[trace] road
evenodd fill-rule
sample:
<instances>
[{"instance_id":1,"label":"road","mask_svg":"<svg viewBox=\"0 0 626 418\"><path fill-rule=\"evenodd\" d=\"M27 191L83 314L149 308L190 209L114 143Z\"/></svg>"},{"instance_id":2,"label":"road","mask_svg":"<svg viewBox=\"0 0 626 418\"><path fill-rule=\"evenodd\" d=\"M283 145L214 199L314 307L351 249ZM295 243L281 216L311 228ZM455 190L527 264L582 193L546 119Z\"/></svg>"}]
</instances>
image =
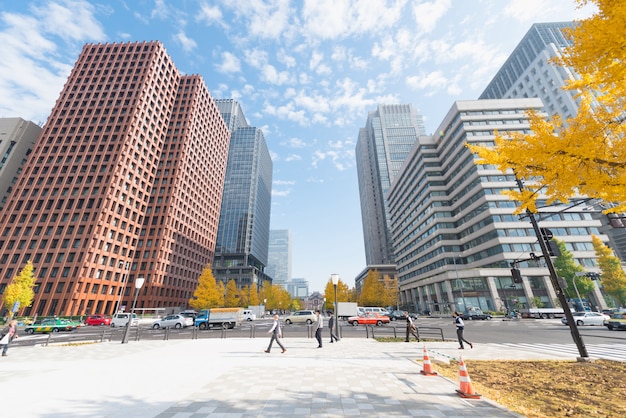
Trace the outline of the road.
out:
<instances>
[{"instance_id":1,"label":"road","mask_svg":"<svg viewBox=\"0 0 626 418\"><path fill-rule=\"evenodd\" d=\"M465 337L476 345L492 343L527 347L530 350L577 350L568 326L562 325L559 319L527 319L508 321L494 319L482 321L466 321ZM268 318L246 323L233 330L198 330L190 328L179 330L154 330L150 328L151 321L143 322L138 329L131 328L130 340L149 340L208 338L265 338L272 321ZM626 361L626 331L610 331L604 326L583 326L578 328L590 355L599 357ZM14 341L15 346L51 343L109 340L121 342L124 329L119 328L83 326L78 331L28 335L22 332L20 338ZM403 321L394 321L390 324L378 327L351 326L340 320L342 338L372 338L372 333L377 337L394 337L404 338L406 328ZM445 340L456 340L455 327L451 317L445 318L419 318L416 323L422 338L429 338L441 340L441 334ZM305 337L313 338L312 326L291 324L283 327L284 338ZM324 340L328 339L328 330L324 331Z\"/></svg>"}]
</instances>

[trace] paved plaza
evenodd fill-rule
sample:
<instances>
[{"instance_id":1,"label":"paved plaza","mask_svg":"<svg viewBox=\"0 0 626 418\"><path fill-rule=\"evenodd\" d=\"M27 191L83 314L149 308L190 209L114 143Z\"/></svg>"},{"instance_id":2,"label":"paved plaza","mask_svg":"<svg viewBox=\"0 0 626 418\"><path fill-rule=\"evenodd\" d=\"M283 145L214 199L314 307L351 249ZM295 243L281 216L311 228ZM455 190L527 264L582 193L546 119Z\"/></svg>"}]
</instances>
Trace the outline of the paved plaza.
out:
<instances>
[{"instance_id":1,"label":"paved plaza","mask_svg":"<svg viewBox=\"0 0 626 418\"><path fill-rule=\"evenodd\" d=\"M283 341L288 351L283 354L276 344L269 355L265 351L269 338L241 338L188 340L109 342L67 346L59 345L9 348L9 357L0 357L0 392L3 398L1 415L8 417L258 417L333 417L352 416L375 417L515 417L519 416L485 398L464 400L455 393L460 383L438 376L421 375L424 344L415 342L382 343L369 339L347 338L319 349L314 339L288 338ZM474 349L457 350L457 342L432 342L426 346L436 371L436 359L456 358L461 352L471 376L471 359L530 359L529 353L493 344L476 345ZM544 354L536 358L575 359L562 355Z\"/></svg>"}]
</instances>

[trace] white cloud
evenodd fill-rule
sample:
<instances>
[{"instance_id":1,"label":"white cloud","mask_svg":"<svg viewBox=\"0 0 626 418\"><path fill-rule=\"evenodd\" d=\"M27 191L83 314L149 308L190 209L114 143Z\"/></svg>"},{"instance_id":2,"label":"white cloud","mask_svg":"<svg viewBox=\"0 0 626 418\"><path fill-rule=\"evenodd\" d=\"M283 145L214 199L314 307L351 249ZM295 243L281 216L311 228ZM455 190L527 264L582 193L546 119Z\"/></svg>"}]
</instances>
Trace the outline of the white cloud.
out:
<instances>
[{"instance_id":1,"label":"white cloud","mask_svg":"<svg viewBox=\"0 0 626 418\"><path fill-rule=\"evenodd\" d=\"M178 34L173 35L173 37L174 41L178 43L185 52L188 53L192 52L197 46L196 42L192 39L186 36L186 35L182 30L177 33Z\"/></svg>"},{"instance_id":2,"label":"white cloud","mask_svg":"<svg viewBox=\"0 0 626 418\"><path fill-rule=\"evenodd\" d=\"M206 3L200 4L200 9L196 17L196 21L204 23L210 26L214 24L226 28L229 26L223 21L223 16L221 11L218 6L211 6Z\"/></svg>"},{"instance_id":3,"label":"white cloud","mask_svg":"<svg viewBox=\"0 0 626 418\"><path fill-rule=\"evenodd\" d=\"M442 71L434 71L427 74L423 74L414 76L410 76L406 77L406 84L410 87L416 90L438 89L446 86L448 80L444 75Z\"/></svg>"},{"instance_id":4,"label":"white cloud","mask_svg":"<svg viewBox=\"0 0 626 418\"><path fill-rule=\"evenodd\" d=\"M276 106L266 101L264 104L263 111L266 114L276 116L280 118L292 121L304 126L310 125L310 121L306 116L304 110L296 110L293 103L288 103L284 105L280 106Z\"/></svg>"},{"instance_id":5,"label":"white cloud","mask_svg":"<svg viewBox=\"0 0 626 418\"><path fill-rule=\"evenodd\" d=\"M425 32L429 33L433 31L439 21L451 7L451 0L435 0L431 2L425 2L414 5L413 10L416 23L419 28Z\"/></svg>"},{"instance_id":6,"label":"white cloud","mask_svg":"<svg viewBox=\"0 0 626 418\"><path fill-rule=\"evenodd\" d=\"M289 32L293 30L296 25L290 25L294 11L290 6L290 0L271 0L265 1L253 0L242 2L225 2L223 6L233 8L238 16L245 21L241 23L246 29L248 37L252 38L275 39L289 36Z\"/></svg>"},{"instance_id":7,"label":"white cloud","mask_svg":"<svg viewBox=\"0 0 626 418\"><path fill-rule=\"evenodd\" d=\"M36 121L45 121L67 78L83 43L87 42L102 41L106 38L102 26L95 17L96 10L94 6L85 1L68 1L53 3L47 3L37 7L30 7L29 15L3 12L0 16L0 43L2 47L2 58L0 62L0 116L17 116Z\"/></svg>"},{"instance_id":8,"label":"white cloud","mask_svg":"<svg viewBox=\"0 0 626 418\"><path fill-rule=\"evenodd\" d=\"M289 154L285 159L286 162L299 161L301 161L303 157L297 154Z\"/></svg>"},{"instance_id":9,"label":"white cloud","mask_svg":"<svg viewBox=\"0 0 626 418\"><path fill-rule=\"evenodd\" d=\"M288 54L285 50L281 48L277 53L277 58L280 63L284 64L287 68L291 68L296 67L297 62L295 58L291 55Z\"/></svg>"},{"instance_id":10,"label":"white cloud","mask_svg":"<svg viewBox=\"0 0 626 418\"><path fill-rule=\"evenodd\" d=\"M305 148L307 145L307 143L301 139L300 138L296 138L294 137L282 142L281 141L281 145L287 146L291 148Z\"/></svg>"},{"instance_id":11,"label":"white cloud","mask_svg":"<svg viewBox=\"0 0 626 418\"><path fill-rule=\"evenodd\" d=\"M216 64L215 66L218 72L226 74L230 74L237 73L241 72L241 64L239 59L235 55L231 53L226 51L221 54L222 61L220 64Z\"/></svg>"},{"instance_id":12,"label":"white cloud","mask_svg":"<svg viewBox=\"0 0 626 418\"><path fill-rule=\"evenodd\" d=\"M380 0L306 0L302 9L303 26L302 31L304 36L323 40L340 38L367 33L375 34L392 27L400 20L405 0L390 1Z\"/></svg>"}]
</instances>

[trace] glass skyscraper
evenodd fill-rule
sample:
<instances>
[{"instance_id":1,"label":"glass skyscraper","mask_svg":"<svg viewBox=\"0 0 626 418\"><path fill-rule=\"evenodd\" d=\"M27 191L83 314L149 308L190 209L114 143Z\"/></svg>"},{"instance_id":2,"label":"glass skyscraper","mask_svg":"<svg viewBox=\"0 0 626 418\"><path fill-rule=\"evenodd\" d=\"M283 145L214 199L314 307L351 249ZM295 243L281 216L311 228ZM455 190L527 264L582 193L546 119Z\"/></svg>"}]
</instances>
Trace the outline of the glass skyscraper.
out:
<instances>
[{"instance_id":1,"label":"glass skyscraper","mask_svg":"<svg viewBox=\"0 0 626 418\"><path fill-rule=\"evenodd\" d=\"M213 271L216 278L226 283L233 278L239 287L248 286L254 283L260 286L262 281L271 280L263 273L268 261L269 230L270 222L272 170L273 166L267 145L261 129L249 126L238 102L231 99L215 100L224 120L231 130L231 136L217 237L215 260L213 266Z\"/></svg>"},{"instance_id":2,"label":"glass skyscraper","mask_svg":"<svg viewBox=\"0 0 626 418\"><path fill-rule=\"evenodd\" d=\"M269 251L269 260L266 272L273 280L273 284L279 284L286 288L288 283L291 279L291 240L290 231L285 229L278 230L270 230Z\"/></svg>"},{"instance_id":3,"label":"glass skyscraper","mask_svg":"<svg viewBox=\"0 0 626 418\"><path fill-rule=\"evenodd\" d=\"M379 105L377 110L369 113L365 127L360 129L356 150L356 156L366 261L367 265L377 265L394 264L394 257L389 224L389 218L386 195L391 184L419 135L425 135L423 117L409 104L394 104L392 105Z\"/></svg>"}]
</instances>

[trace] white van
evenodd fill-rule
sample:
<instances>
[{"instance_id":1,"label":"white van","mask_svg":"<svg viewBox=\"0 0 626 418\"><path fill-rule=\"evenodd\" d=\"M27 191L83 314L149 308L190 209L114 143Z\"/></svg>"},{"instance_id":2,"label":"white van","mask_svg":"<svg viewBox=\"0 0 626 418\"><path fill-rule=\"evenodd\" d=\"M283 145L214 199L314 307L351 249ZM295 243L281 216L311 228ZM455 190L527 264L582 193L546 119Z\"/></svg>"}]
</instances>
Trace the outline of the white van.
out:
<instances>
[{"instance_id":1,"label":"white van","mask_svg":"<svg viewBox=\"0 0 626 418\"><path fill-rule=\"evenodd\" d=\"M386 309L381 307L363 307L363 312L366 313L372 312L377 313L380 315L388 315L389 313L390 312Z\"/></svg>"},{"instance_id":2,"label":"white van","mask_svg":"<svg viewBox=\"0 0 626 418\"><path fill-rule=\"evenodd\" d=\"M251 310L245 309L247 310L243 310L243 319L248 321L252 321L256 320L256 314Z\"/></svg>"},{"instance_id":3,"label":"white van","mask_svg":"<svg viewBox=\"0 0 626 418\"><path fill-rule=\"evenodd\" d=\"M117 313L113 315L111 322L111 327L125 327L129 320L131 313ZM139 318L134 312L130 326L137 326L139 323Z\"/></svg>"}]
</instances>

